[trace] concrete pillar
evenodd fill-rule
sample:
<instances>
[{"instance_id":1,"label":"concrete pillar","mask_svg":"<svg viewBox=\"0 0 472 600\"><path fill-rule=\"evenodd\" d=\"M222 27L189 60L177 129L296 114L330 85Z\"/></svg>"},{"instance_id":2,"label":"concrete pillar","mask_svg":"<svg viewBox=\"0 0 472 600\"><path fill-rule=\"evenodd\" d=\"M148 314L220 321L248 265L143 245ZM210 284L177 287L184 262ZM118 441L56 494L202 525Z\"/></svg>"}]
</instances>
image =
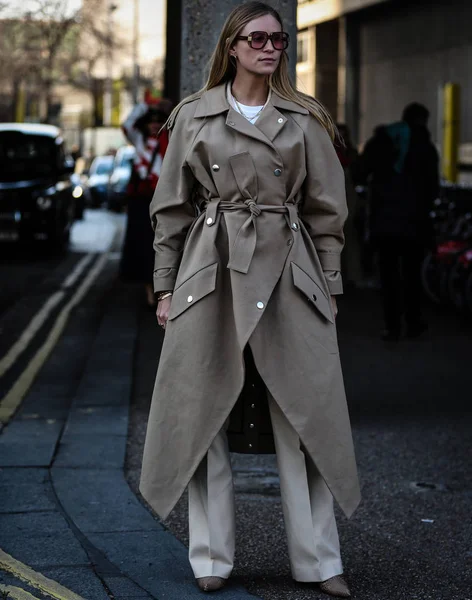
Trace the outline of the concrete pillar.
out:
<instances>
[{"instance_id":1,"label":"concrete pillar","mask_svg":"<svg viewBox=\"0 0 472 600\"><path fill-rule=\"evenodd\" d=\"M338 101L338 81L339 21L336 19L329 21L317 24L315 33L316 53L315 92L316 98L324 104L332 116L334 120L337 120Z\"/></svg>"},{"instance_id":2,"label":"concrete pillar","mask_svg":"<svg viewBox=\"0 0 472 600\"><path fill-rule=\"evenodd\" d=\"M165 95L176 101L185 97L201 88L206 80L208 62L217 42L219 34L230 11L235 7L241 4L241 0L167 0L168 19L167 24L167 53L166 62ZM278 10L284 22L284 29L290 34L291 42L288 50L292 75L295 79L296 59L296 24L297 0L264 0Z\"/></svg>"}]
</instances>

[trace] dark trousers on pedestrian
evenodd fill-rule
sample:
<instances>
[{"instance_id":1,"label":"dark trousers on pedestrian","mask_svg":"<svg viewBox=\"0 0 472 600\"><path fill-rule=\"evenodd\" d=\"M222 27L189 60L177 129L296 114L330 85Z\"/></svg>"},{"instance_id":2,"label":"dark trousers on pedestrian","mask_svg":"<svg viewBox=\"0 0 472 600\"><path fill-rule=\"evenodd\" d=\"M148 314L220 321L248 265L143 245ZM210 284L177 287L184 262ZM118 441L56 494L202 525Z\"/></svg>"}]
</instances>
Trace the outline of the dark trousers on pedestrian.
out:
<instances>
[{"instance_id":1,"label":"dark trousers on pedestrian","mask_svg":"<svg viewBox=\"0 0 472 600\"><path fill-rule=\"evenodd\" d=\"M423 246L414 241L391 237L383 239L377 242L378 261L384 317L386 329L393 334L400 334L402 326L402 316L404 315L407 328L411 333L422 326L421 304L422 300L421 275L421 267L424 254Z\"/></svg>"}]
</instances>

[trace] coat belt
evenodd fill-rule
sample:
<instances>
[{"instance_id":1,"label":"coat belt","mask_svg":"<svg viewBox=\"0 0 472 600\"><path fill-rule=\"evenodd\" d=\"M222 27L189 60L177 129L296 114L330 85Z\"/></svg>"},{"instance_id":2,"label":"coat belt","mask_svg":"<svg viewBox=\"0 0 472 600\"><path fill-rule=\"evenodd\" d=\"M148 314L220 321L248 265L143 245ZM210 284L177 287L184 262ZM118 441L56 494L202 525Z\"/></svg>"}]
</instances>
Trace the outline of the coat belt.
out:
<instances>
[{"instance_id":1,"label":"coat belt","mask_svg":"<svg viewBox=\"0 0 472 600\"><path fill-rule=\"evenodd\" d=\"M212 227L217 223L217 215L221 212L231 212L245 210L251 212L248 218L241 226L236 236L235 241L229 252L229 257L228 268L246 274L248 271L255 251L257 239L256 219L263 212L270 212L288 215L288 221L292 230L296 232L300 229L297 205L292 203L286 203L280 206L272 205L265 205L257 204L253 199L248 199L243 202L234 202L222 201L217 198L213 198L205 205L206 216L205 221L207 226Z\"/></svg>"}]
</instances>

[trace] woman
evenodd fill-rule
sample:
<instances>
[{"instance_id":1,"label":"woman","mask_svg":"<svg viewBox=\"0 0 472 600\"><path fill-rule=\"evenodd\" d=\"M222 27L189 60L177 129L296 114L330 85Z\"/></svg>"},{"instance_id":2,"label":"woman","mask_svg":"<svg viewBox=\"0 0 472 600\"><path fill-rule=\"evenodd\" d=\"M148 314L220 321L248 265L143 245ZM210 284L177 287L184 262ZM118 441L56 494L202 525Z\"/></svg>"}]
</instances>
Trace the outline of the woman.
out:
<instances>
[{"instance_id":1,"label":"woman","mask_svg":"<svg viewBox=\"0 0 472 600\"><path fill-rule=\"evenodd\" d=\"M277 12L261 2L252 2L238 6L227 19L213 56L209 79L204 89L178 106L169 120L171 141L151 208L156 253L154 288L158 295L157 319L166 330L147 432L140 491L161 517L165 518L189 484L190 562L199 586L204 592L222 588L233 569L235 516L227 431L239 428L238 449L253 452L265 449L265 406L270 417L280 473L281 491L292 573L297 582L320 582L323 591L346 598L350 593L343 578L331 492L349 516L359 503L359 490L335 332L336 295L343 291L339 273L346 208L343 173L329 135L334 129L331 119L314 99L296 92L289 80L286 50L288 40ZM256 369L264 392L248 403L240 391L253 388L245 382L246 368L251 379ZM230 423L236 410L239 423Z\"/></svg>"},{"instance_id":2,"label":"woman","mask_svg":"<svg viewBox=\"0 0 472 600\"><path fill-rule=\"evenodd\" d=\"M159 132L171 112L171 104L166 100L162 100L154 105L142 103L135 106L122 126L124 132L128 140L135 148L136 152L130 182L128 188L128 219L121 265L121 275L125 280L145 283L146 300L149 307L155 307L155 302L152 281L153 264L154 258L152 248L153 232L149 224L149 206L160 174L162 163L168 144L168 135L166 130Z\"/></svg>"}]
</instances>

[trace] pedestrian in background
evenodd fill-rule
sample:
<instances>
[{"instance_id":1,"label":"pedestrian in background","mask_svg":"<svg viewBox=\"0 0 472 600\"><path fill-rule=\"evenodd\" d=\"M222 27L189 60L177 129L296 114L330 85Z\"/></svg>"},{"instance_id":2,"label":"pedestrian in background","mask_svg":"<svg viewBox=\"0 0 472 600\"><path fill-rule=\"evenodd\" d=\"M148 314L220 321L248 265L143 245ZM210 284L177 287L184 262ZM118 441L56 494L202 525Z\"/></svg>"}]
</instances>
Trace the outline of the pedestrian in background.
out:
<instances>
[{"instance_id":1,"label":"pedestrian in background","mask_svg":"<svg viewBox=\"0 0 472 600\"><path fill-rule=\"evenodd\" d=\"M412 103L405 108L401 122L376 128L374 135L366 144L363 152L356 165L356 176L360 182L368 182L370 206L370 233L372 242L377 252L385 326L381 339L388 341L397 341L402 333L402 315L405 320L407 337L417 337L427 329L427 323L423 320L421 306L422 291L421 284L421 267L425 249L432 241L432 231L429 218L429 213L439 192L438 155L427 128L429 112L422 104Z\"/></svg>"},{"instance_id":2,"label":"pedestrian in background","mask_svg":"<svg viewBox=\"0 0 472 600\"><path fill-rule=\"evenodd\" d=\"M351 595L344 579L332 495L349 517L359 503L359 488L336 336L336 295L341 293L340 258L343 242L342 226L347 215L343 172L333 145L335 126L324 108L314 99L296 91L289 78L286 49L290 41L277 11L262 2L249 2L234 9L227 19L214 52L206 88L179 104L170 119L171 141L151 207L156 259L154 283L158 298L157 320L166 331L158 370L146 438L140 488L145 498L163 519L168 515L188 484L189 498L190 562L200 589L210 591L222 588L233 570L235 535L234 495L229 450L264 452L275 445L292 575L299 582L319 582L323 591L342 598ZM259 374L260 395L245 395L247 376ZM266 435L270 425L274 437Z\"/></svg>"},{"instance_id":3,"label":"pedestrian in background","mask_svg":"<svg viewBox=\"0 0 472 600\"><path fill-rule=\"evenodd\" d=\"M363 279L361 260L361 252L359 235L356 228L356 221L358 214L358 209L360 200L356 191L351 171L352 166L358 157L358 153L351 140L349 128L344 124L337 124L337 128L339 135L335 145L338 157L344 170L345 179L346 197L348 209L348 217L344 226L345 243L342 255L342 264L343 278L345 285L356 287L362 283Z\"/></svg>"},{"instance_id":4,"label":"pedestrian in background","mask_svg":"<svg viewBox=\"0 0 472 600\"><path fill-rule=\"evenodd\" d=\"M162 163L168 144L168 133L166 129L161 130L171 111L172 107L169 101L163 99L151 105L141 103L135 106L122 126L125 135L136 151L132 172L127 191L128 200L127 209L127 225L120 269L122 278L127 281L142 282L145 286L147 306L155 307L155 302L152 282L154 263L154 253L152 249L153 232L149 222L149 206L161 171Z\"/></svg>"}]
</instances>

